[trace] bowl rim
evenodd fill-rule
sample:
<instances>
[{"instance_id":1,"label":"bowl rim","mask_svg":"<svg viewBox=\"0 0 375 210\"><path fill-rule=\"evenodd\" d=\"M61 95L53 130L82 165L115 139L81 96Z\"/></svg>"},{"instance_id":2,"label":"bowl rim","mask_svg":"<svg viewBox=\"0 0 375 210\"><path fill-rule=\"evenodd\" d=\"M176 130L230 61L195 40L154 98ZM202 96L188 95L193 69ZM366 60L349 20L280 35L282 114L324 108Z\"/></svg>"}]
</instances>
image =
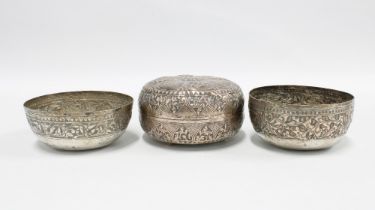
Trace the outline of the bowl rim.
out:
<instances>
[{"instance_id":1,"label":"bowl rim","mask_svg":"<svg viewBox=\"0 0 375 210\"><path fill-rule=\"evenodd\" d=\"M128 102L121 105L117 107L109 109L105 109L96 111L80 112L66 112L62 113L64 115L79 115L91 113L105 113L125 107L133 105L134 99L129 95L122 93L111 91L90 90L85 90L81 91L69 91L59 92L41 95L30 99L24 102L23 106L26 111L30 111L39 113L43 113L51 115L57 114L57 112L55 111L48 111L42 110L38 108L32 108L30 107L30 103L40 100L47 97L54 96L69 94L91 93L108 94L112 94L120 96L125 98ZM61 114L60 112L59 115L61 115Z\"/></svg>"},{"instance_id":2,"label":"bowl rim","mask_svg":"<svg viewBox=\"0 0 375 210\"><path fill-rule=\"evenodd\" d=\"M249 101L254 100L268 103L275 104L283 106L301 108L320 108L336 106L341 105L345 105L353 103L355 98L354 95L351 94L347 92L329 88L315 86L303 85L264 85L266 86L262 86L254 88L249 92ZM256 91L261 89L270 88L277 88L279 87L293 87L302 88L317 89L334 92L348 96L349 99L342 102L336 103L330 103L310 104L291 104L274 101L258 98L257 98L252 94Z\"/></svg>"}]
</instances>

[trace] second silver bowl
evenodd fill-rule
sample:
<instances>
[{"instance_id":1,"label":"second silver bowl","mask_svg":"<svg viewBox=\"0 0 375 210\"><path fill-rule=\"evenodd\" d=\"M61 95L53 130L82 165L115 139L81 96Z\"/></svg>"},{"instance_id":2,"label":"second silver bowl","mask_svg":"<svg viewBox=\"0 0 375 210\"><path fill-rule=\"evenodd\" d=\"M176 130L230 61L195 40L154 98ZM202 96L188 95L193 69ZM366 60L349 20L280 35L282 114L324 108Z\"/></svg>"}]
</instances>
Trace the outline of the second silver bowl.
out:
<instances>
[{"instance_id":1,"label":"second silver bowl","mask_svg":"<svg viewBox=\"0 0 375 210\"><path fill-rule=\"evenodd\" d=\"M266 141L277 146L288 149L309 150L328 148L337 142L347 131L351 122L352 118L354 102L354 98L351 94L335 90L315 87L303 86L267 86L254 89L250 92L249 106L251 121L256 132Z\"/></svg>"}]
</instances>

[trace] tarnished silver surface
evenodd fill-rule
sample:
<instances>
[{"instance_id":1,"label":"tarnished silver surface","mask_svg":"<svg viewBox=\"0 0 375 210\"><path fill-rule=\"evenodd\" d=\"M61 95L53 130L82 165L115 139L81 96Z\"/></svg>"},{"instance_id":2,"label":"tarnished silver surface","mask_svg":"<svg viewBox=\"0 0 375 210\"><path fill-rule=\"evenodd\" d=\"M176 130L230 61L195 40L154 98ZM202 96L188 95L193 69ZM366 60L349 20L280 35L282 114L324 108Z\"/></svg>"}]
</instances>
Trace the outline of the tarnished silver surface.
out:
<instances>
[{"instance_id":1,"label":"tarnished silver surface","mask_svg":"<svg viewBox=\"0 0 375 210\"><path fill-rule=\"evenodd\" d=\"M97 148L105 146L111 143L124 133L131 117L133 99L129 96L120 93L96 91L81 91L79 92L68 92L52 94L34 98L24 103L27 119L33 131L39 138L43 142L54 148L66 150L84 150Z\"/></svg>"},{"instance_id":2,"label":"tarnished silver surface","mask_svg":"<svg viewBox=\"0 0 375 210\"><path fill-rule=\"evenodd\" d=\"M250 92L249 107L251 120L255 130L264 140L282 148L302 150L308 150L321 149L330 147L338 141L347 131L352 119L354 102L354 98L351 94L335 90L322 88L303 86L267 86L254 89Z\"/></svg>"},{"instance_id":3,"label":"tarnished silver surface","mask_svg":"<svg viewBox=\"0 0 375 210\"><path fill-rule=\"evenodd\" d=\"M242 92L239 86L228 80L216 77L181 75L183 76L162 77L147 83L142 90L139 99L141 125L145 132L152 137L162 142L180 144L201 144L217 142L233 136L239 131L243 121L243 107L244 101Z\"/></svg>"}]
</instances>

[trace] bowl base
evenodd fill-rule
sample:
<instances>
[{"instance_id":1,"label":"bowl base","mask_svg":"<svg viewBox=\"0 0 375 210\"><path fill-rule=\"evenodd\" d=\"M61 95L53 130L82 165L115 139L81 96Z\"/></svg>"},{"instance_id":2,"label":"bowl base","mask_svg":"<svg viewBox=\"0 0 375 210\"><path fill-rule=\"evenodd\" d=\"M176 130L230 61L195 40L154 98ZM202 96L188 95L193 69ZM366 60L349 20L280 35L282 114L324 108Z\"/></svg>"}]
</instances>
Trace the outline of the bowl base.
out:
<instances>
[{"instance_id":1,"label":"bowl base","mask_svg":"<svg viewBox=\"0 0 375 210\"><path fill-rule=\"evenodd\" d=\"M297 139L283 139L275 137L265 136L267 135L258 134L263 140L271 144L284 149L299 150L317 150L326 149L331 147L339 141L341 137L336 138L322 139L301 140Z\"/></svg>"},{"instance_id":2,"label":"bowl base","mask_svg":"<svg viewBox=\"0 0 375 210\"><path fill-rule=\"evenodd\" d=\"M104 147L112 143L116 140L121 136L123 135L124 131L109 135L92 138L80 139L68 139L56 138L46 137L38 135L38 139L49 146L56 149L61 150L70 150L72 151L77 150L75 151L82 150L89 150Z\"/></svg>"}]
</instances>

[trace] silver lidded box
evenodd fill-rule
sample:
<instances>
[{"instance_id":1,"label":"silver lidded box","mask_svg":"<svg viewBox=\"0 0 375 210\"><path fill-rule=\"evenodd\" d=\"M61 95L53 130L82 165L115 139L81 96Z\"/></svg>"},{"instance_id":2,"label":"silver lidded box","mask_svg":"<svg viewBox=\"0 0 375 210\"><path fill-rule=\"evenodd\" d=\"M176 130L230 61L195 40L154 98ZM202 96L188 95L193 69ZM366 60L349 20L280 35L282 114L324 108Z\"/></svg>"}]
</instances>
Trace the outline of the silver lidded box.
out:
<instances>
[{"instance_id":1,"label":"silver lidded box","mask_svg":"<svg viewBox=\"0 0 375 210\"><path fill-rule=\"evenodd\" d=\"M38 137L41 141L54 148L65 150L84 150L102 147L110 144L123 134L128 125L131 115L133 101L132 97L120 93L100 91L78 91L76 92L65 92L41 96L28 100L24 104L27 119L32 130Z\"/></svg>"},{"instance_id":2,"label":"silver lidded box","mask_svg":"<svg viewBox=\"0 0 375 210\"><path fill-rule=\"evenodd\" d=\"M147 134L157 140L168 143L179 144L202 144L218 142L233 136L239 131L243 121L243 107L244 103L243 94L239 86L229 80L221 78L208 76L201 76L182 75L176 76L162 77L149 82L143 88L139 96L140 118L142 127Z\"/></svg>"},{"instance_id":3,"label":"silver lidded box","mask_svg":"<svg viewBox=\"0 0 375 210\"><path fill-rule=\"evenodd\" d=\"M354 96L348 93L331 89L306 86L301 86L285 85L283 86L267 86L254 89L250 92L249 105L250 115L253 126L256 132L266 141L277 146L288 149L305 150L311 150L328 148L335 144L347 131L352 120L354 104Z\"/></svg>"}]
</instances>

